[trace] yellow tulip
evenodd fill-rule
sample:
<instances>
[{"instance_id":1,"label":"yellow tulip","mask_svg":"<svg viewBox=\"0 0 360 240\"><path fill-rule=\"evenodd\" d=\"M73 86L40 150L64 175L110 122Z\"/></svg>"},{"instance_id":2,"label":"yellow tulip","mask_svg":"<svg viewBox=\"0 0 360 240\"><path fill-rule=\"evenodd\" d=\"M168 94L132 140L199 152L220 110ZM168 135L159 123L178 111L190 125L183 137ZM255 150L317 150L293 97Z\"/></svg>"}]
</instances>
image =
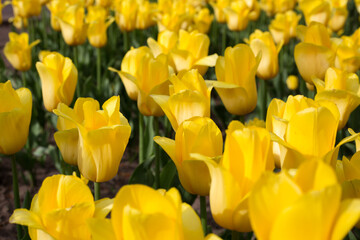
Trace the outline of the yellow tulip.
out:
<instances>
[{"instance_id":1,"label":"yellow tulip","mask_svg":"<svg viewBox=\"0 0 360 240\"><path fill-rule=\"evenodd\" d=\"M312 78L315 77L320 79L324 79L325 73L328 68L334 66L335 52L330 48L332 48L329 34L325 26L319 23L313 22L307 27L298 29L304 31L304 36L299 36L303 38L303 42L300 43L295 46L294 53L295 62L300 73L302 77L307 83L312 84Z\"/></svg>"},{"instance_id":2,"label":"yellow tulip","mask_svg":"<svg viewBox=\"0 0 360 240\"><path fill-rule=\"evenodd\" d=\"M257 102L257 95L255 75L261 56L259 55L255 57L250 47L244 44L239 44L234 47L228 47L225 51L224 57L219 57L216 63L215 70L218 81L213 82L214 87L218 93L228 112L237 115L244 115L254 110Z\"/></svg>"},{"instance_id":3,"label":"yellow tulip","mask_svg":"<svg viewBox=\"0 0 360 240\"><path fill-rule=\"evenodd\" d=\"M102 105L103 110L99 110L99 103L94 100L80 99L76 100L82 102L75 106L83 108L79 111L73 110L61 102L54 111L59 117L71 122L76 125L78 132L78 138L77 161L71 160L70 161L76 162L82 175L88 179L95 182L104 182L110 180L117 174L119 165L130 136L131 128L126 118L119 112L120 104L120 96L113 96ZM66 132L59 131L55 138L61 152L65 152L64 159L66 159L68 155L76 153L74 147L76 140L76 131L72 129L70 125L64 127Z\"/></svg>"},{"instance_id":4,"label":"yellow tulip","mask_svg":"<svg viewBox=\"0 0 360 240\"><path fill-rule=\"evenodd\" d=\"M193 194L197 194L202 196L206 196L209 194L211 178L208 168L204 162L192 158L190 154L201 154L207 157L217 159L222 155L223 141L221 132L215 123L209 118L195 117L183 122L176 131L175 140L169 139L170 138L155 136L154 141L162 147L170 157L176 166L179 176L180 181L185 190Z\"/></svg>"},{"instance_id":5,"label":"yellow tulip","mask_svg":"<svg viewBox=\"0 0 360 240\"><path fill-rule=\"evenodd\" d=\"M218 165L212 161L205 161L209 167L211 177L210 196L209 194L211 212L216 223L225 228L242 232L246 232L251 231L251 227L248 214L248 199L251 193L253 186L264 171L274 169L274 165L270 141L270 134L266 129L253 126L245 127L240 121L232 121L228 127L223 157Z\"/></svg>"},{"instance_id":6,"label":"yellow tulip","mask_svg":"<svg viewBox=\"0 0 360 240\"><path fill-rule=\"evenodd\" d=\"M27 18L23 18L17 15L14 15L14 17L10 17L8 20L10 24L11 22L15 28L19 30L23 30L21 29L26 28L28 27L28 20Z\"/></svg>"},{"instance_id":7,"label":"yellow tulip","mask_svg":"<svg viewBox=\"0 0 360 240\"><path fill-rule=\"evenodd\" d=\"M260 0L260 8L265 11L268 16L271 16L276 14L277 13L283 13L289 10L295 9L294 8L297 2L296 0Z\"/></svg>"},{"instance_id":8,"label":"yellow tulip","mask_svg":"<svg viewBox=\"0 0 360 240\"><path fill-rule=\"evenodd\" d=\"M150 27L155 25L156 23L154 19L154 14L156 11L156 3L151 3L148 1L141 0L139 3L139 6L136 18L136 22L135 25L136 29L142 29L140 30L146 29Z\"/></svg>"},{"instance_id":9,"label":"yellow tulip","mask_svg":"<svg viewBox=\"0 0 360 240\"><path fill-rule=\"evenodd\" d=\"M164 239L179 240L221 240L216 235L210 234L205 237L202 229L200 220L198 216L191 206L181 201L181 197L177 189L173 188L168 191L162 189L158 191L144 185L126 185L120 189L115 198L113 208L111 215L111 219L93 219L89 220L89 225L91 229L93 240L100 240L104 239L111 240L120 240L124 239L141 240L160 240Z\"/></svg>"},{"instance_id":10,"label":"yellow tulip","mask_svg":"<svg viewBox=\"0 0 360 240\"><path fill-rule=\"evenodd\" d=\"M348 16L347 6L348 2L347 0L333 0L330 2L332 6L331 7L332 11L330 20L328 24L331 30L335 32L338 32L343 29L344 26L347 18Z\"/></svg>"},{"instance_id":11,"label":"yellow tulip","mask_svg":"<svg viewBox=\"0 0 360 240\"><path fill-rule=\"evenodd\" d=\"M10 218L9 222L28 226L31 239L63 239L74 240L79 239L84 240L88 240L92 239L90 230L87 226L87 221L92 218L99 218L104 219L110 211L112 207L113 200L107 198L99 200L95 202L89 187L78 177L69 175L54 175L45 179L42 184L38 192L34 197L32 201L30 210L24 209L16 209Z\"/></svg>"},{"instance_id":12,"label":"yellow tulip","mask_svg":"<svg viewBox=\"0 0 360 240\"><path fill-rule=\"evenodd\" d=\"M65 11L60 15L59 20L62 35L64 40L68 45L73 46L79 45L83 44L86 40L88 24L84 23L85 17L85 11L83 6L77 5L72 5L67 7Z\"/></svg>"},{"instance_id":13,"label":"yellow tulip","mask_svg":"<svg viewBox=\"0 0 360 240\"><path fill-rule=\"evenodd\" d=\"M354 3L355 1L356 8L359 14L360 12L360 0L355 0Z\"/></svg>"},{"instance_id":14,"label":"yellow tulip","mask_svg":"<svg viewBox=\"0 0 360 240\"><path fill-rule=\"evenodd\" d=\"M360 104L360 90L359 79L357 75L353 73L348 73L336 68L330 68L326 71L325 80L323 81L319 79L314 79L314 83L317 89L317 93L314 100L326 100L335 103L338 108L340 115L340 120L339 124L338 129L342 129L346 124L352 111L354 111Z\"/></svg>"},{"instance_id":15,"label":"yellow tulip","mask_svg":"<svg viewBox=\"0 0 360 240\"><path fill-rule=\"evenodd\" d=\"M31 118L32 108L32 95L29 89L25 88L21 88L17 90L13 89L10 80L4 83L0 83L0 153L8 155L14 154L22 149L26 143L28 136L30 122Z\"/></svg>"},{"instance_id":16,"label":"yellow tulip","mask_svg":"<svg viewBox=\"0 0 360 240\"><path fill-rule=\"evenodd\" d=\"M182 122L196 116L203 117L210 117L210 105L212 85L207 86L204 80L197 70L190 70L183 75L179 74L178 76L172 75L169 80L172 84L170 87L170 96L162 95L151 95L151 96L164 112L169 120L175 132Z\"/></svg>"},{"instance_id":17,"label":"yellow tulip","mask_svg":"<svg viewBox=\"0 0 360 240\"><path fill-rule=\"evenodd\" d=\"M95 0L95 6L100 6L104 8L108 8L111 7L112 3L113 5L113 0Z\"/></svg>"},{"instance_id":18,"label":"yellow tulip","mask_svg":"<svg viewBox=\"0 0 360 240\"><path fill-rule=\"evenodd\" d=\"M271 22L269 26L269 30L276 44L281 44L279 43L283 42L283 44L287 44L291 38L295 38L296 36L296 29L298 25L299 20L301 19L301 15L296 14L294 11L288 11L284 13L279 13L275 15L275 17Z\"/></svg>"},{"instance_id":19,"label":"yellow tulip","mask_svg":"<svg viewBox=\"0 0 360 240\"><path fill-rule=\"evenodd\" d=\"M196 30L189 33L183 30L180 30L178 39L177 46L170 51L169 55L171 64L173 64L173 67L176 73L187 70L194 69L198 69L201 75L204 75L209 67L215 66L216 60L218 56L217 54L213 54L208 57L208 53L210 42L210 40L208 36L202 33L200 33Z\"/></svg>"},{"instance_id":20,"label":"yellow tulip","mask_svg":"<svg viewBox=\"0 0 360 240\"><path fill-rule=\"evenodd\" d=\"M355 72L360 68L360 56L359 45L358 36L357 36L360 31L356 31L353 35L349 37L347 36L342 36L341 38L337 39L332 39L335 44L336 51L335 66L337 68L339 68L345 71L354 73Z\"/></svg>"},{"instance_id":21,"label":"yellow tulip","mask_svg":"<svg viewBox=\"0 0 360 240\"><path fill-rule=\"evenodd\" d=\"M298 87L298 77L294 75L289 75L287 79L286 78L286 82L288 89L292 90L296 90Z\"/></svg>"},{"instance_id":22,"label":"yellow tulip","mask_svg":"<svg viewBox=\"0 0 360 240\"><path fill-rule=\"evenodd\" d=\"M118 72L126 88L128 94L131 99L135 99L136 96L139 111L144 115L149 116L160 116L165 115L159 105L149 96L152 95L168 95L169 89L169 84L168 80L169 72L167 57L162 54L156 57L153 56L149 48L145 47L141 47L138 49L131 49L123 60L121 72L111 68L110 70Z\"/></svg>"},{"instance_id":23,"label":"yellow tulip","mask_svg":"<svg viewBox=\"0 0 360 240\"><path fill-rule=\"evenodd\" d=\"M330 1L316 0L304 0L299 3L299 7L302 12L303 12L305 19L307 25L310 25L311 22L316 22L320 23L324 25L327 25L330 18L331 10L331 6L329 2Z\"/></svg>"},{"instance_id":24,"label":"yellow tulip","mask_svg":"<svg viewBox=\"0 0 360 240\"><path fill-rule=\"evenodd\" d=\"M226 21L228 28L232 31L241 31L246 29L248 24L250 11L249 7L246 5L245 1L232 1L229 6L229 7L225 8L224 11L226 15Z\"/></svg>"},{"instance_id":25,"label":"yellow tulip","mask_svg":"<svg viewBox=\"0 0 360 240\"><path fill-rule=\"evenodd\" d=\"M35 16L39 16L41 12L41 5L40 0L12 0L12 6L17 9L15 9L13 10L17 13L14 15L17 15L23 18L29 18Z\"/></svg>"},{"instance_id":26,"label":"yellow tulip","mask_svg":"<svg viewBox=\"0 0 360 240\"><path fill-rule=\"evenodd\" d=\"M263 80L267 80L275 77L278 73L279 69L278 58L278 54L281 49L283 42L281 42L276 46L272 37L269 32L263 32L260 30L256 29L254 33L251 34L249 40L246 40L251 48L255 55L258 55L261 51L261 59L259 65L257 69L257 76Z\"/></svg>"},{"instance_id":27,"label":"yellow tulip","mask_svg":"<svg viewBox=\"0 0 360 240\"><path fill-rule=\"evenodd\" d=\"M153 54L156 57L162 53L166 55L168 55L170 51L171 50L176 47L176 46L178 39L178 34L172 31L164 30L166 31L159 32L156 42L153 38L147 38L147 43Z\"/></svg>"},{"instance_id":28,"label":"yellow tulip","mask_svg":"<svg viewBox=\"0 0 360 240\"><path fill-rule=\"evenodd\" d=\"M226 16L224 10L224 9L230 5L231 0L211 0L210 3L210 4L214 10L214 12L216 19L218 23L225 23L226 21Z\"/></svg>"},{"instance_id":29,"label":"yellow tulip","mask_svg":"<svg viewBox=\"0 0 360 240\"><path fill-rule=\"evenodd\" d=\"M207 8L202 8L194 17L194 29L198 30L201 33L208 33L209 30L212 22L213 20L213 15L211 15L209 9Z\"/></svg>"},{"instance_id":30,"label":"yellow tulip","mask_svg":"<svg viewBox=\"0 0 360 240\"><path fill-rule=\"evenodd\" d=\"M73 63L70 58L65 57L60 54L56 52L51 53L46 55L41 62L37 62L36 67L39 74L42 86L42 91L43 99L46 110L52 112L58 105L61 102L67 105L70 105L73 99L77 83L78 73L77 69Z\"/></svg>"},{"instance_id":31,"label":"yellow tulip","mask_svg":"<svg viewBox=\"0 0 360 240\"><path fill-rule=\"evenodd\" d=\"M59 20L66 9L67 5L65 1L59 0L52 0L47 4L47 8L49 9L51 15L50 18L51 27L56 31L59 32L61 31Z\"/></svg>"},{"instance_id":32,"label":"yellow tulip","mask_svg":"<svg viewBox=\"0 0 360 240\"><path fill-rule=\"evenodd\" d=\"M121 31L124 31L129 32L134 30L135 29L136 19L139 5L135 2L137 1L129 0L120 0L116 1L115 0L114 6L115 4L115 20L117 24Z\"/></svg>"},{"instance_id":33,"label":"yellow tulip","mask_svg":"<svg viewBox=\"0 0 360 240\"><path fill-rule=\"evenodd\" d=\"M4 54L7 59L16 70L22 71L26 71L30 69L31 67L31 48L38 44L41 40L37 40L33 42L29 45L29 34L25 33L18 34L14 32L10 32L9 35L9 42L6 43L4 49Z\"/></svg>"},{"instance_id":34,"label":"yellow tulip","mask_svg":"<svg viewBox=\"0 0 360 240\"><path fill-rule=\"evenodd\" d=\"M91 45L97 48L100 48L105 46L107 42L107 29L111 24L114 20L113 18L108 18L110 19L106 20L108 14L106 9L102 7L98 6L89 6L88 9L88 13L86 17L86 20L89 25L88 24L87 35L88 39Z\"/></svg>"},{"instance_id":35,"label":"yellow tulip","mask_svg":"<svg viewBox=\"0 0 360 240\"><path fill-rule=\"evenodd\" d=\"M341 200L341 186L337 184L336 177L333 170L327 165L319 161L317 162L308 162L296 172L295 176L291 177L285 170L278 174L268 172L261 177L254 187L252 193L249 198L249 209L251 222L254 232L259 240L275 239L279 240L288 239L300 240L301 239L343 239L348 232L355 224L360 216L360 199L355 199Z\"/></svg>"}]
</instances>

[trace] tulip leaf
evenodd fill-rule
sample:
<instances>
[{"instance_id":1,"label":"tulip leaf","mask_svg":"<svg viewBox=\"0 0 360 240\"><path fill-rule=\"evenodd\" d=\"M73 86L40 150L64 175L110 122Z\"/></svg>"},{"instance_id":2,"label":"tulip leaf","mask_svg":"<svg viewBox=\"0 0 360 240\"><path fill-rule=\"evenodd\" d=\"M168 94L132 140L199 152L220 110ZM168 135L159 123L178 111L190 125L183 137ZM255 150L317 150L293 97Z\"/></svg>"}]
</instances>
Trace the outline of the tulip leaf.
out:
<instances>
[{"instance_id":1,"label":"tulip leaf","mask_svg":"<svg viewBox=\"0 0 360 240\"><path fill-rule=\"evenodd\" d=\"M173 186L174 178L177 172L175 165L172 161L168 161L166 165L164 166L160 175L160 187L168 190L169 189Z\"/></svg>"},{"instance_id":2,"label":"tulip leaf","mask_svg":"<svg viewBox=\"0 0 360 240\"><path fill-rule=\"evenodd\" d=\"M134 171L132 175L129 180L129 184L143 184L148 186L152 186L154 182L154 176L149 167L146 167L145 161L144 163L140 164Z\"/></svg>"}]
</instances>

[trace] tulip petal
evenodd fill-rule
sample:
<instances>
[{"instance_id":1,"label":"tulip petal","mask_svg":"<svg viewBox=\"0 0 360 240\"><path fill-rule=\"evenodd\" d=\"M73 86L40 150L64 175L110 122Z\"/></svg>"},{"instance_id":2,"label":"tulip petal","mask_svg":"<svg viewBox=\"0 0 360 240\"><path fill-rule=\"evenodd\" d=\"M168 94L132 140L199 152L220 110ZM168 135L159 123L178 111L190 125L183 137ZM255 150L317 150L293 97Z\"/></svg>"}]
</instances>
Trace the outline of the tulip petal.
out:
<instances>
[{"instance_id":1,"label":"tulip petal","mask_svg":"<svg viewBox=\"0 0 360 240\"><path fill-rule=\"evenodd\" d=\"M10 223L23 225L27 226L31 228L42 229L44 229L40 217L33 212L26 209L15 209L9 220Z\"/></svg>"},{"instance_id":2,"label":"tulip petal","mask_svg":"<svg viewBox=\"0 0 360 240\"><path fill-rule=\"evenodd\" d=\"M189 205L183 202L182 207L182 229L184 233L184 239L189 240L196 240L203 239L203 235L204 235L199 217L192 207Z\"/></svg>"},{"instance_id":3,"label":"tulip petal","mask_svg":"<svg viewBox=\"0 0 360 240\"><path fill-rule=\"evenodd\" d=\"M175 150L175 141L171 139L165 137L155 136L153 140L159 145L160 145L165 152L166 152L176 165L179 164L180 164L177 160Z\"/></svg>"},{"instance_id":4,"label":"tulip petal","mask_svg":"<svg viewBox=\"0 0 360 240\"><path fill-rule=\"evenodd\" d=\"M115 240L117 239L114 232L113 228L111 224L111 220L110 219L106 219L92 218L94 219L89 219L87 222L89 227L91 231L92 239L95 240L104 240L102 239L111 240Z\"/></svg>"},{"instance_id":5,"label":"tulip petal","mask_svg":"<svg viewBox=\"0 0 360 240\"><path fill-rule=\"evenodd\" d=\"M212 67L216 65L216 63L218 56L217 54L213 54L202 58L198 60L194 63L194 66L207 66Z\"/></svg>"},{"instance_id":6,"label":"tulip petal","mask_svg":"<svg viewBox=\"0 0 360 240\"><path fill-rule=\"evenodd\" d=\"M113 199L105 198L95 201L95 208L94 217L97 218L104 218L109 214L112 209L113 205Z\"/></svg>"},{"instance_id":7,"label":"tulip petal","mask_svg":"<svg viewBox=\"0 0 360 240\"><path fill-rule=\"evenodd\" d=\"M56 144L58 147L65 162L71 165L77 166L78 151L78 147L79 135L78 130L75 128L69 130L59 131L54 134L54 137Z\"/></svg>"},{"instance_id":8,"label":"tulip petal","mask_svg":"<svg viewBox=\"0 0 360 240\"><path fill-rule=\"evenodd\" d=\"M342 200L340 207L338 211L337 219L332 233L332 238L330 238L334 240L339 239L343 239L346 235L360 218L360 200L358 199L347 199L343 201Z\"/></svg>"}]
</instances>

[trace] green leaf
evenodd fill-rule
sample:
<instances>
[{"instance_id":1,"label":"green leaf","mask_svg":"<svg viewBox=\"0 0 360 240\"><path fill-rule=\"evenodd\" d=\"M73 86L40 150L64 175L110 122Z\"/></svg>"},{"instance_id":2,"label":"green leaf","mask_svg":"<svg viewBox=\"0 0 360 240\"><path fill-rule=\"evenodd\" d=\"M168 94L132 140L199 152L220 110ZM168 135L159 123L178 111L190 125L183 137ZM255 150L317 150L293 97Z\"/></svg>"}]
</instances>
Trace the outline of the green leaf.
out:
<instances>
[{"instance_id":1,"label":"green leaf","mask_svg":"<svg viewBox=\"0 0 360 240\"><path fill-rule=\"evenodd\" d=\"M135 169L132 175L129 180L129 184L142 184L153 187L152 186L154 182L154 176L150 169L151 168L146 167L144 162Z\"/></svg>"},{"instance_id":2,"label":"green leaf","mask_svg":"<svg viewBox=\"0 0 360 240\"><path fill-rule=\"evenodd\" d=\"M166 165L163 168L160 175L160 187L168 190L169 189L173 186L174 178L176 176L177 170L175 165L172 161L168 161Z\"/></svg>"}]
</instances>

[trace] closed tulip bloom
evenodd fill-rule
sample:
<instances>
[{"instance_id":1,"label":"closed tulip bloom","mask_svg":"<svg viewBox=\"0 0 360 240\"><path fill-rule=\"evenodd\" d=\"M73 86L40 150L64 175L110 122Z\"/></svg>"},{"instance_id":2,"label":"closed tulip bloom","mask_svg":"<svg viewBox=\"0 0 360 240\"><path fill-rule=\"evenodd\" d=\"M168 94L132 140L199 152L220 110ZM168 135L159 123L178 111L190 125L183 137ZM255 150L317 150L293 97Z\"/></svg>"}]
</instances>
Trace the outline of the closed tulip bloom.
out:
<instances>
[{"instance_id":1,"label":"closed tulip bloom","mask_svg":"<svg viewBox=\"0 0 360 240\"><path fill-rule=\"evenodd\" d=\"M286 80L286 82L288 89L293 90L299 89L298 88L298 83L299 85L298 81L299 81L297 76L294 75L290 75Z\"/></svg>"},{"instance_id":2,"label":"closed tulip bloom","mask_svg":"<svg viewBox=\"0 0 360 240\"><path fill-rule=\"evenodd\" d=\"M88 39L91 45L97 48L100 48L105 46L107 42L107 29L115 19L111 18L107 19L108 14L106 9L102 7L96 6L89 6L88 9L88 15L86 16L86 20L89 25L88 24L87 35Z\"/></svg>"},{"instance_id":3,"label":"closed tulip bloom","mask_svg":"<svg viewBox=\"0 0 360 240\"><path fill-rule=\"evenodd\" d=\"M84 22L85 18L85 12L84 7L83 7L79 5L71 5L66 8L66 9L61 15L59 19L60 26L61 28L61 32L65 42L70 46L74 46L83 44L86 40L87 32L88 25Z\"/></svg>"},{"instance_id":4,"label":"closed tulip bloom","mask_svg":"<svg viewBox=\"0 0 360 240\"><path fill-rule=\"evenodd\" d=\"M348 0L332 0L331 3L331 5L332 11L330 20L328 24L331 30L335 32L337 32L341 31L344 27L346 20L348 16L348 12L347 8Z\"/></svg>"},{"instance_id":5,"label":"closed tulip bloom","mask_svg":"<svg viewBox=\"0 0 360 240\"><path fill-rule=\"evenodd\" d=\"M210 196L209 194L211 212L216 223L227 229L243 232L248 232L252 230L249 219L248 204L248 199L254 185L263 172L267 170L272 171L274 167L270 141L270 134L266 129L253 126L245 127L240 121L232 121L229 126L227 131L224 152L223 156L219 164L210 161L206 161L210 169L211 179Z\"/></svg>"},{"instance_id":6,"label":"closed tulip bloom","mask_svg":"<svg viewBox=\"0 0 360 240\"><path fill-rule=\"evenodd\" d=\"M294 8L297 2L296 0L260 0L260 8L265 11L268 16L271 16L276 14L277 13L283 13L289 10L295 9Z\"/></svg>"},{"instance_id":7,"label":"closed tulip bloom","mask_svg":"<svg viewBox=\"0 0 360 240\"><path fill-rule=\"evenodd\" d=\"M134 30L135 29L137 13L138 11L138 7L139 7L136 1L130 0L123 0L119 1L115 1L114 6L115 4L115 20L120 30L123 31L129 32Z\"/></svg>"},{"instance_id":8,"label":"closed tulip bloom","mask_svg":"<svg viewBox=\"0 0 360 240\"><path fill-rule=\"evenodd\" d=\"M211 178L208 168L204 162L195 159L191 157L191 154L200 154L213 159L217 161L222 154L223 146L223 141L221 132L214 122L209 118L195 117L182 123L176 132L175 140L169 139L170 138L156 136L153 140L165 150L176 166L179 176L180 181L185 190L193 194L197 194L202 196L206 196L209 194Z\"/></svg>"},{"instance_id":9,"label":"closed tulip bloom","mask_svg":"<svg viewBox=\"0 0 360 240\"><path fill-rule=\"evenodd\" d=\"M261 56L259 55L255 57L250 47L244 44L239 44L234 47L228 47L225 51L224 57L219 57L216 63L215 70L218 81L212 83L213 84L228 112L235 115L244 115L254 110L257 102L257 93L255 76L260 60Z\"/></svg>"},{"instance_id":10,"label":"closed tulip bloom","mask_svg":"<svg viewBox=\"0 0 360 240\"><path fill-rule=\"evenodd\" d=\"M181 201L181 197L177 189L173 188L167 191L162 189L156 190L144 185L126 185L120 189L115 198L113 208L111 215L111 219L92 219L88 222L92 232L93 240L103 240L101 239L114 240L130 239L137 240L159 240L163 239L182 240L192 239L195 240L221 240L216 235L210 234L205 237L202 229L200 220L198 216L191 206Z\"/></svg>"},{"instance_id":11,"label":"closed tulip bloom","mask_svg":"<svg viewBox=\"0 0 360 240\"><path fill-rule=\"evenodd\" d=\"M257 29L254 33L251 34L248 43L255 55L258 55L261 51L261 58L260 63L257 69L257 76L263 80L267 80L275 77L278 73L279 69L278 58L278 54L281 49L283 42L281 42L276 46L272 37L269 32L263 32Z\"/></svg>"},{"instance_id":12,"label":"closed tulip bloom","mask_svg":"<svg viewBox=\"0 0 360 240\"><path fill-rule=\"evenodd\" d=\"M42 92L45 109L51 112L57 107L57 105L61 102L67 105L70 105L73 99L77 83L78 73L77 69L73 63L70 58L65 57L60 54L56 52L52 52L44 57L42 61L36 63L36 67L39 74L42 86Z\"/></svg>"},{"instance_id":13,"label":"closed tulip bloom","mask_svg":"<svg viewBox=\"0 0 360 240\"><path fill-rule=\"evenodd\" d=\"M136 29L140 29L143 30L155 25L156 25L156 21L154 19L154 15L156 11L156 3L152 3L148 1L144 0L140 0L139 5L138 12L136 17L136 21L135 25Z\"/></svg>"},{"instance_id":14,"label":"closed tulip bloom","mask_svg":"<svg viewBox=\"0 0 360 240\"><path fill-rule=\"evenodd\" d=\"M208 36L195 30L191 32L187 32L183 30L180 30L178 39L177 46L170 51L169 55L171 63L176 73L186 70L194 69L198 69L201 75L204 75L209 67L215 66L216 60L218 56L217 54L213 54L208 57L208 52L210 44L210 40Z\"/></svg>"},{"instance_id":15,"label":"closed tulip bloom","mask_svg":"<svg viewBox=\"0 0 360 240\"><path fill-rule=\"evenodd\" d=\"M232 31L241 31L246 29L248 24L249 19L250 9L246 4L245 1L232 1L229 6L229 7L225 8L224 11L226 15L226 21L228 28Z\"/></svg>"},{"instance_id":16,"label":"closed tulip bloom","mask_svg":"<svg viewBox=\"0 0 360 240\"><path fill-rule=\"evenodd\" d=\"M182 122L195 116L204 117L210 117L210 105L212 85L208 86L201 75L199 74L197 70L192 70L187 72L183 76L177 75L179 76L172 75L169 80L172 84L170 87L170 96L162 95L151 95L151 96L164 112L169 120L175 132Z\"/></svg>"},{"instance_id":17,"label":"closed tulip bloom","mask_svg":"<svg viewBox=\"0 0 360 240\"><path fill-rule=\"evenodd\" d=\"M13 7L16 8L17 15L23 18L29 18L35 16L39 16L41 12L41 5L40 0L13 0L12 3Z\"/></svg>"},{"instance_id":18,"label":"closed tulip bloom","mask_svg":"<svg viewBox=\"0 0 360 240\"><path fill-rule=\"evenodd\" d=\"M331 13L331 6L329 2L330 1L314 0L304 0L299 3L299 7L302 12L303 12L305 19L307 25L310 25L311 22L317 22L327 26Z\"/></svg>"},{"instance_id":19,"label":"closed tulip bloom","mask_svg":"<svg viewBox=\"0 0 360 240\"><path fill-rule=\"evenodd\" d=\"M198 30L201 33L208 33L208 32L213 21L214 16L210 14L210 12L208 8L202 8L194 17L194 29Z\"/></svg>"},{"instance_id":20,"label":"closed tulip bloom","mask_svg":"<svg viewBox=\"0 0 360 240\"><path fill-rule=\"evenodd\" d=\"M81 111L74 111L61 102L53 112L60 117L72 122L76 125L78 132L78 149L77 164L82 175L88 179L95 182L104 182L113 178L116 174L122 157L128 142L131 132L131 128L126 118L119 112L120 104L120 98L117 96L113 96L102 105L103 110L99 110L99 103L96 101L86 101L78 105L84 109ZM70 145L69 149L71 149L75 140L75 132L58 135L56 142L62 142L63 148L60 143L58 148L66 150L66 145L64 142L68 141ZM83 112L83 116L79 115Z\"/></svg>"},{"instance_id":21,"label":"closed tulip bloom","mask_svg":"<svg viewBox=\"0 0 360 240\"><path fill-rule=\"evenodd\" d=\"M314 79L314 82L317 89L317 93L314 100L327 100L335 103L338 108L340 115L340 120L339 124L338 129L342 129L346 124L352 111L354 111L360 104L360 90L359 79L357 75L353 73L348 73L336 68L329 68L326 73L324 81L318 79Z\"/></svg>"},{"instance_id":22,"label":"closed tulip bloom","mask_svg":"<svg viewBox=\"0 0 360 240\"><path fill-rule=\"evenodd\" d=\"M50 22L52 29L58 32L62 31L61 30L59 20L65 11L67 7L67 3L65 1L59 0L52 0L47 4L47 8L49 9L51 15L50 16Z\"/></svg>"},{"instance_id":23,"label":"closed tulip bloom","mask_svg":"<svg viewBox=\"0 0 360 240\"><path fill-rule=\"evenodd\" d=\"M342 191L340 186L336 181L336 177L333 170L325 164L320 161L318 162L308 162L304 168L298 170L295 177L291 177L285 170L278 174L269 172L263 175L256 184L249 199L249 205L250 217L254 232L259 240L276 239L280 240L291 239L297 240L304 239L343 239L355 224L360 216L360 199L353 199L341 200Z\"/></svg>"},{"instance_id":24,"label":"closed tulip bloom","mask_svg":"<svg viewBox=\"0 0 360 240\"><path fill-rule=\"evenodd\" d=\"M92 218L99 218L103 219L111 210L113 201L107 198L95 201L89 188L81 179L75 176L67 175L54 175L45 179L42 184L38 192L34 197L31 204L30 210L24 209L16 209L10 218L9 222L28 226L29 232L31 239L63 239L76 240L74 239L88 240L92 239L90 230L87 226L87 221Z\"/></svg>"},{"instance_id":25,"label":"closed tulip bloom","mask_svg":"<svg viewBox=\"0 0 360 240\"><path fill-rule=\"evenodd\" d=\"M147 43L153 54L156 57L162 53L166 55L168 55L171 50L176 47L178 39L178 34L172 31L164 30L166 31L159 32L156 42L153 38L147 38Z\"/></svg>"},{"instance_id":26,"label":"closed tulip bloom","mask_svg":"<svg viewBox=\"0 0 360 240\"><path fill-rule=\"evenodd\" d=\"M0 133L1 131L0 140L0 153L2 154L9 155L14 154L22 149L26 143L28 136L30 122L31 118L32 108L32 95L29 89L25 88L21 88L17 90L13 89L10 80L4 83L0 83Z\"/></svg>"},{"instance_id":27,"label":"closed tulip bloom","mask_svg":"<svg viewBox=\"0 0 360 240\"><path fill-rule=\"evenodd\" d=\"M360 54L359 43L357 33L360 31L356 31L352 36L341 36L343 37L336 39L332 39L335 44L336 51L335 66L336 67L348 72L355 73L360 67Z\"/></svg>"},{"instance_id":28,"label":"closed tulip bloom","mask_svg":"<svg viewBox=\"0 0 360 240\"><path fill-rule=\"evenodd\" d=\"M332 49L332 45L331 43L329 34L325 26L319 23L313 22L307 27L301 28L299 30L303 29L304 33L304 36L300 36L304 40L295 46L294 53L295 62L301 76L307 83L312 84L312 78L315 77L320 79L324 79L325 73L328 68L334 66L335 53Z\"/></svg>"},{"instance_id":29,"label":"closed tulip bloom","mask_svg":"<svg viewBox=\"0 0 360 240\"><path fill-rule=\"evenodd\" d=\"M295 38L296 36L296 29L298 25L299 20L301 19L301 15L296 14L294 11L288 11L284 13L279 13L275 15L275 17L271 22L269 26L269 30L276 44L281 44L279 43L283 42L283 44L287 44L291 38Z\"/></svg>"},{"instance_id":30,"label":"closed tulip bloom","mask_svg":"<svg viewBox=\"0 0 360 240\"><path fill-rule=\"evenodd\" d=\"M214 10L215 15L217 23L225 23L226 21L226 16L224 10L224 9L230 5L231 0L211 0L210 3L210 4Z\"/></svg>"},{"instance_id":31,"label":"closed tulip bloom","mask_svg":"<svg viewBox=\"0 0 360 240\"><path fill-rule=\"evenodd\" d=\"M14 32L10 32L9 35L9 42L6 43L4 49L4 54L6 58L15 69L21 71L28 71L31 67L31 48L38 44L41 40L37 40L29 44L29 34L25 33L18 34Z\"/></svg>"}]
</instances>

